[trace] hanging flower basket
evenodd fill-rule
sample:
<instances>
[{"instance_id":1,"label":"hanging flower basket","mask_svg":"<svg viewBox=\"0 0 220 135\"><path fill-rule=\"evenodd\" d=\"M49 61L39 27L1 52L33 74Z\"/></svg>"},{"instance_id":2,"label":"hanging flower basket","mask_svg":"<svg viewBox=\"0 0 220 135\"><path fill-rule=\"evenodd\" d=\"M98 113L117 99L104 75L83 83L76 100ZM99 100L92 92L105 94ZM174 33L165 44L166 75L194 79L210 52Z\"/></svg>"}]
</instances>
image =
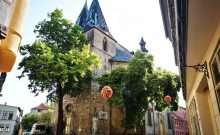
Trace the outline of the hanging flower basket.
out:
<instances>
[{"instance_id":1,"label":"hanging flower basket","mask_svg":"<svg viewBox=\"0 0 220 135\"><path fill-rule=\"evenodd\" d=\"M164 97L164 102L169 103L172 101L172 98L168 95Z\"/></svg>"},{"instance_id":2,"label":"hanging flower basket","mask_svg":"<svg viewBox=\"0 0 220 135\"><path fill-rule=\"evenodd\" d=\"M149 108L149 112L154 112L154 109L153 108Z\"/></svg>"},{"instance_id":3,"label":"hanging flower basket","mask_svg":"<svg viewBox=\"0 0 220 135\"><path fill-rule=\"evenodd\" d=\"M101 91L101 95L103 99L107 101L109 99L110 99L113 93L112 89L108 86L104 86Z\"/></svg>"}]
</instances>

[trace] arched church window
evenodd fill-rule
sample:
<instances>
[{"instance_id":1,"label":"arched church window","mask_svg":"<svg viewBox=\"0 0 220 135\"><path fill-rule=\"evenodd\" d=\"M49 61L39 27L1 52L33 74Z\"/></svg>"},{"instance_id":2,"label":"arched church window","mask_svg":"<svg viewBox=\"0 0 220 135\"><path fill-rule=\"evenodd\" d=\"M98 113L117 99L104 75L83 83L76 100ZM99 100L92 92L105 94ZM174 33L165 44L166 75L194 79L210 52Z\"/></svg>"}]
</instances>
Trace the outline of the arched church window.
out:
<instances>
[{"instance_id":1,"label":"arched church window","mask_svg":"<svg viewBox=\"0 0 220 135\"><path fill-rule=\"evenodd\" d=\"M108 41L106 37L104 37L103 40L103 50L107 52L108 50Z\"/></svg>"},{"instance_id":2,"label":"arched church window","mask_svg":"<svg viewBox=\"0 0 220 135\"><path fill-rule=\"evenodd\" d=\"M66 105L65 109L67 113L69 113L73 111L73 105L71 104L67 104L69 105Z\"/></svg>"}]
</instances>

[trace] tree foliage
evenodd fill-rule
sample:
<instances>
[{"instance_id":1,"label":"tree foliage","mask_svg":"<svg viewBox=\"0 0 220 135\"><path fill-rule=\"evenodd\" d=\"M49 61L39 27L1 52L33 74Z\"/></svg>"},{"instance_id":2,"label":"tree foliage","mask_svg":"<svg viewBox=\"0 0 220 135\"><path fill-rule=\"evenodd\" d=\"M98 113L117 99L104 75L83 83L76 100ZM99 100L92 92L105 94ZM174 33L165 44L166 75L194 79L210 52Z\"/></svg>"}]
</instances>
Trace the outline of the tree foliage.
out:
<instances>
[{"instance_id":1,"label":"tree foliage","mask_svg":"<svg viewBox=\"0 0 220 135\"><path fill-rule=\"evenodd\" d=\"M29 45L25 45L21 47L20 52L24 56L23 60L19 63L19 67L22 71L22 73L19 77L29 76L30 83L28 86L31 91L37 95L41 92L48 91L48 97L51 101L55 99L58 103L58 117L57 134L62 135L63 133L63 110L62 103L63 97L66 93L72 96L77 96L85 89L84 84L88 84L91 78L91 74L90 72L94 66L99 66L99 59L94 53L90 52L90 45L85 45L86 41L86 37L83 33L81 27L75 26L68 20L64 18L61 10L56 9L54 12L48 14L49 19L45 19L39 23L36 27L34 31L37 35L37 39L33 44Z\"/></svg>"},{"instance_id":2,"label":"tree foliage","mask_svg":"<svg viewBox=\"0 0 220 135\"><path fill-rule=\"evenodd\" d=\"M35 113L30 113L32 114L25 115L22 119L21 124L22 122L22 128L26 130L30 131L34 123L38 122L39 118L39 116Z\"/></svg>"},{"instance_id":3,"label":"tree foliage","mask_svg":"<svg viewBox=\"0 0 220 135\"><path fill-rule=\"evenodd\" d=\"M37 121L41 123L45 123L49 125L51 124L51 122L52 112L50 111L46 111L48 112L42 112L39 116L39 120Z\"/></svg>"},{"instance_id":4,"label":"tree foliage","mask_svg":"<svg viewBox=\"0 0 220 135\"><path fill-rule=\"evenodd\" d=\"M32 113L25 115L22 119L22 123L21 121L23 129L30 131L33 125L33 124L38 122L41 123L45 123L49 125L51 124L51 122L52 112L48 111L47 112L37 113Z\"/></svg>"},{"instance_id":5,"label":"tree foliage","mask_svg":"<svg viewBox=\"0 0 220 135\"><path fill-rule=\"evenodd\" d=\"M180 88L180 82L178 76L168 71L160 69L154 69L153 60L153 56L148 53L144 53L138 50L133 57L127 68L119 67L112 70L112 71L105 74L101 77L97 79L97 80L102 88L105 85L109 85L113 90L113 94L112 98L108 101L110 105L117 106L123 106L126 111L126 116L124 120L124 124L125 129L130 129L138 127L143 121L145 114L149 109L149 105L155 105L155 110L161 111L168 107L173 110L177 110L178 104L178 97L177 93ZM171 103L165 103L162 98L167 95L172 97Z\"/></svg>"}]
</instances>

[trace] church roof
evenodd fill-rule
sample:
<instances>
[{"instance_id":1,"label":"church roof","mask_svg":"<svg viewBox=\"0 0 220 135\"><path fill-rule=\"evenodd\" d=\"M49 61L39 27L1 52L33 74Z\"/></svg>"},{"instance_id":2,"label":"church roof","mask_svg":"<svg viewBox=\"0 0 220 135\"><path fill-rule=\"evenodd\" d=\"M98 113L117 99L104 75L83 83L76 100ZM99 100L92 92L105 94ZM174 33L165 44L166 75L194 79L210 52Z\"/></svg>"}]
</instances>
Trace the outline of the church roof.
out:
<instances>
[{"instance_id":1,"label":"church roof","mask_svg":"<svg viewBox=\"0 0 220 135\"><path fill-rule=\"evenodd\" d=\"M132 57L132 54L129 52L125 50L122 50L116 49L116 54L115 55L111 60L111 61L124 62L130 62Z\"/></svg>"},{"instance_id":2,"label":"church roof","mask_svg":"<svg viewBox=\"0 0 220 135\"><path fill-rule=\"evenodd\" d=\"M45 105L42 103L41 104L31 109L45 110L48 110L49 108Z\"/></svg>"},{"instance_id":3,"label":"church roof","mask_svg":"<svg viewBox=\"0 0 220 135\"><path fill-rule=\"evenodd\" d=\"M93 0L91 5L88 11L87 5L87 1L85 4L76 22L76 24L81 26L85 32L86 31L87 31L92 28L95 27L101 30L112 37L109 30L107 25L103 14L100 6L98 0Z\"/></svg>"},{"instance_id":4,"label":"church roof","mask_svg":"<svg viewBox=\"0 0 220 135\"><path fill-rule=\"evenodd\" d=\"M88 13L88 11L87 0L86 1L82 10L79 16L78 17L78 18L75 24L78 25L80 25L82 27L86 24L86 20Z\"/></svg>"}]
</instances>

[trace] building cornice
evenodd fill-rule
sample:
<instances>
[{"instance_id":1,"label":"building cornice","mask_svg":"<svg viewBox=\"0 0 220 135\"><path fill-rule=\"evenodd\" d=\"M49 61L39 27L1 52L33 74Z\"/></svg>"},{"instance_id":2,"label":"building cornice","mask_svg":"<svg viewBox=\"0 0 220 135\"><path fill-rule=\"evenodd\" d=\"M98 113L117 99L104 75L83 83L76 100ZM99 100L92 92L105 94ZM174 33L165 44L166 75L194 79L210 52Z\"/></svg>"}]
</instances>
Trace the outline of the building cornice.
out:
<instances>
[{"instance_id":1,"label":"building cornice","mask_svg":"<svg viewBox=\"0 0 220 135\"><path fill-rule=\"evenodd\" d=\"M165 0L167 2L164 2L164 0L161 0L160 0L162 16L163 22L166 22L167 23L164 23L165 34L167 38L169 35L169 38L172 43L174 51L176 65L178 65L179 66L181 82L183 92L183 96L185 100L186 98L186 72L185 68L186 69L187 43L187 39L188 19L188 0L176 0L178 1L170 0ZM166 17L170 18L168 20L168 22Z\"/></svg>"}]
</instances>

